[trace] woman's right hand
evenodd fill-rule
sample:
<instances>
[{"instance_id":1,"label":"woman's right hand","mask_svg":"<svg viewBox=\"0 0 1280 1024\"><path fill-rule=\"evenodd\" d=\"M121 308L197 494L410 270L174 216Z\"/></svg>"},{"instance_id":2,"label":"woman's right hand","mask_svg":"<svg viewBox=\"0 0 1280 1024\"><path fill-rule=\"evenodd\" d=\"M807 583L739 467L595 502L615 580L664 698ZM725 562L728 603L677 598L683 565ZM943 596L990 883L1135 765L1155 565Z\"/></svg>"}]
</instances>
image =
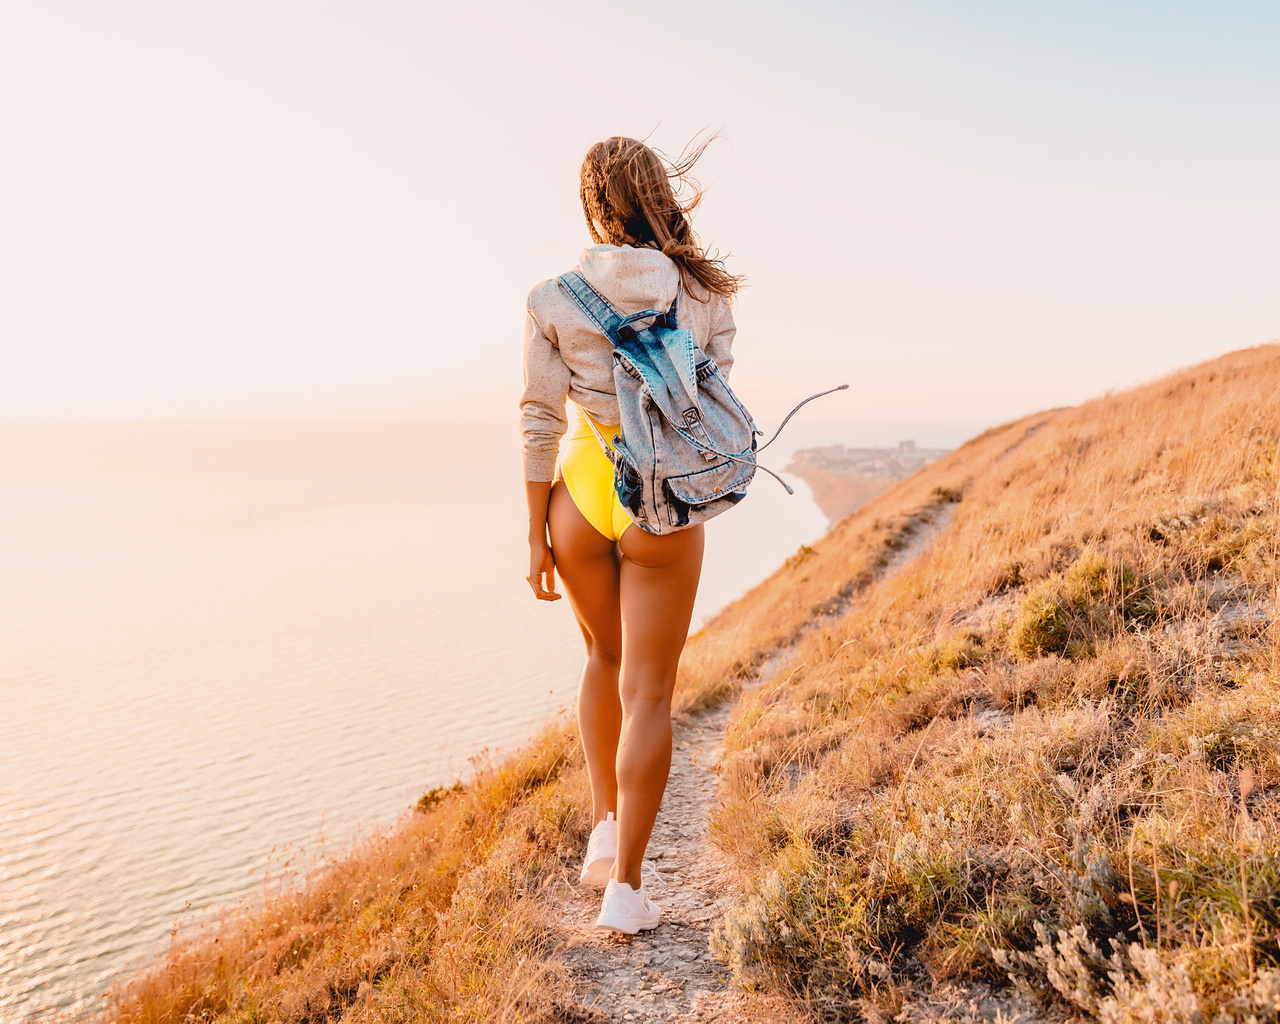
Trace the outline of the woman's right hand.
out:
<instances>
[{"instance_id":1,"label":"woman's right hand","mask_svg":"<svg viewBox=\"0 0 1280 1024\"><path fill-rule=\"evenodd\" d=\"M526 578L538 600L549 601L559 600L563 596L555 592L555 564L553 551L545 538L530 538L530 571Z\"/></svg>"}]
</instances>

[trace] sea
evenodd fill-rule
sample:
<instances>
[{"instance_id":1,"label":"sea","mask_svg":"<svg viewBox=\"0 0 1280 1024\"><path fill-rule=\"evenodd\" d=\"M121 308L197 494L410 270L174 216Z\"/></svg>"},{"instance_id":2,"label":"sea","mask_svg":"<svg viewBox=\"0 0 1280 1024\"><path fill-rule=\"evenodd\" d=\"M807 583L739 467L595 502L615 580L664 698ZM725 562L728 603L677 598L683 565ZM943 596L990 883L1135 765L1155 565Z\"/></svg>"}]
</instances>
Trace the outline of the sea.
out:
<instances>
[{"instance_id":1,"label":"sea","mask_svg":"<svg viewBox=\"0 0 1280 1024\"><path fill-rule=\"evenodd\" d=\"M91 1011L111 982L153 961L184 921L234 902L398 819L427 788L466 776L478 759L500 755L572 708L583 648L567 602L537 603L528 589L525 505L517 445L510 425L461 419L341 420L0 424L0 1023L17 1024ZM742 505L710 524L694 629L828 529L802 480L785 474L795 496L761 474ZM858 438L791 429L763 462L781 470L797 446Z\"/></svg>"}]
</instances>

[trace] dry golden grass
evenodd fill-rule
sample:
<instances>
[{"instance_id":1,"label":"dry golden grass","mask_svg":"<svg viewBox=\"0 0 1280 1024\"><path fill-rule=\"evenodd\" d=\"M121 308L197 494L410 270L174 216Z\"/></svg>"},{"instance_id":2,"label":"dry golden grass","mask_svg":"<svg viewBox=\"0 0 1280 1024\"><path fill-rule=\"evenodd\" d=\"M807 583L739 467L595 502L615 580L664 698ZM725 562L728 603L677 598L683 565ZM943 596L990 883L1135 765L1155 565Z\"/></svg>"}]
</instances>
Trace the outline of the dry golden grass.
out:
<instances>
[{"instance_id":1,"label":"dry golden grass","mask_svg":"<svg viewBox=\"0 0 1280 1024\"><path fill-rule=\"evenodd\" d=\"M1112 1021L1277 1018L1280 1008L1280 636L1276 623L1280 510L1280 345L1235 353L1145 387L993 429L869 503L715 619L687 645L676 709L685 713L735 695L766 659L791 648L783 671L741 696L729 734L712 834L737 860L750 893L721 929L716 946L741 983L791 994L800 1010L832 1019L890 1015L937 983L1016 984L1038 998ZM101 1019L128 1022L583 1020L548 956L551 939L534 897L580 851L589 824L582 758L571 731L551 727L525 749L287 890L238 910L173 947L155 968L111 992ZM917 558L902 558L936 531Z\"/></svg>"},{"instance_id":2,"label":"dry golden grass","mask_svg":"<svg viewBox=\"0 0 1280 1024\"><path fill-rule=\"evenodd\" d=\"M958 497L965 477L998 457L1017 439L1043 422L1045 416L1034 416L987 432L931 466L928 483L919 473L836 524L822 540L802 549L761 584L722 611L691 639L682 659L676 711L687 711L718 702L749 677L766 658L794 641L816 621L837 614L868 587L922 524L932 519L934 510ZM935 478L946 478L948 485L937 485Z\"/></svg>"},{"instance_id":3,"label":"dry golden grass","mask_svg":"<svg viewBox=\"0 0 1280 1024\"><path fill-rule=\"evenodd\" d=\"M548 937L531 897L585 837L590 823L581 796L585 786L576 741L569 730L552 728L507 761L482 767L468 786L434 793L396 827L366 840L301 883L242 906L190 936L178 939L156 968L109 991L100 1018L125 1024L213 1020L231 1022L309 1021L572 1020L572 1013L558 1004L553 969L547 965Z\"/></svg>"},{"instance_id":4,"label":"dry golden grass","mask_svg":"<svg viewBox=\"0 0 1280 1024\"><path fill-rule=\"evenodd\" d=\"M878 521L915 508L930 488L960 488L963 496L948 526L914 563L862 588L848 615L805 635L786 674L743 697L730 729L715 836L751 880L752 896L728 918L716 944L742 983L788 991L811 1010L833 1019L885 1012L946 979L1015 984L1039 998L1110 1020L1276 1019L1280 1005L1280 634L1276 625L1280 502L1280 346L1236 353L1142 388L1048 415L977 440L849 518L806 563L811 586L841 587Z\"/></svg>"}]
</instances>

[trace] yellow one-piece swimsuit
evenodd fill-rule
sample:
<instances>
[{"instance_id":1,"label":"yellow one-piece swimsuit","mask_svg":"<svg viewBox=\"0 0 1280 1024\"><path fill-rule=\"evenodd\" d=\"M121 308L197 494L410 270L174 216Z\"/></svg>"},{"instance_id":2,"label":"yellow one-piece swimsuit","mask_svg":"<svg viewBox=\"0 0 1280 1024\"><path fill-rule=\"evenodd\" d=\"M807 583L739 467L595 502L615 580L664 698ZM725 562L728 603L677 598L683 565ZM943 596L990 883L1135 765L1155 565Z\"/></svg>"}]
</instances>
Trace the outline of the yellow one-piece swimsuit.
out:
<instances>
[{"instance_id":1,"label":"yellow one-piece swimsuit","mask_svg":"<svg viewBox=\"0 0 1280 1024\"><path fill-rule=\"evenodd\" d=\"M606 538L617 541L632 523L614 490L614 470L588 420L588 414L574 403L575 416L560 454L560 473L575 504L590 524ZM608 441L619 433L619 426L596 423L599 433Z\"/></svg>"}]
</instances>

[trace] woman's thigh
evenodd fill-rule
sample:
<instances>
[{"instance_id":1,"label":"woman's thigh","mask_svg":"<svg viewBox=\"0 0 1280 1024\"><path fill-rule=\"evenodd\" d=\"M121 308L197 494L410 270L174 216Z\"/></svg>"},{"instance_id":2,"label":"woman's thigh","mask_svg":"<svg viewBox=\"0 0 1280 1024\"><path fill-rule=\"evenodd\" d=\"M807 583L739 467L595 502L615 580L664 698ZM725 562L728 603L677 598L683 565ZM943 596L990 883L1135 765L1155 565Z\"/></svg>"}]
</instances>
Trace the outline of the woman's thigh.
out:
<instances>
[{"instance_id":1,"label":"woman's thigh","mask_svg":"<svg viewBox=\"0 0 1280 1024\"><path fill-rule=\"evenodd\" d=\"M704 547L704 528L700 525L658 537L636 528L626 530L619 543L622 554L620 570L620 607L624 638L623 696L649 698L670 698L680 655L687 637L701 569Z\"/></svg>"},{"instance_id":2,"label":"woman's thigh","mask_svg":"<svg viewBox=\"0 0 1280 1024\"><path fill-rule=\"evenodd\" d=\"M558 481L552 490L548 514L548 523L555 564L590 652L617 659L621 658L622 642L619 595L619 566L615 543L602 535L582 516L562 480Z\"/></svg>"}]
</instances>

